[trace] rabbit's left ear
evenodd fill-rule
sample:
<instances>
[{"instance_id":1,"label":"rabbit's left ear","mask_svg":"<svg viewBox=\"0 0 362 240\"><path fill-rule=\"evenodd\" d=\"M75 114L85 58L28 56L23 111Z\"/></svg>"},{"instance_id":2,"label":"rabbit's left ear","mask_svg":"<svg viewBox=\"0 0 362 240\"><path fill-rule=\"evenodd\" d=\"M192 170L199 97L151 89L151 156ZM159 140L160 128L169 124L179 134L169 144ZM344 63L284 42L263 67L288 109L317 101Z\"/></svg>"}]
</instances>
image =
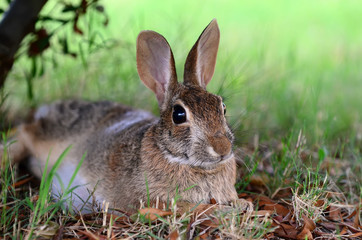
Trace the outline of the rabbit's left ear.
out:
<instances>
[{"instance_id":1,"label":"rabbit's left ear","mask_svg":"<svg viewBox=\"0 0 362 240\"><path fill-rule=\"evenodd\" d=\"M165 38L161 35L153 31L143 31L138 35L137 42L137 68L139 76L143 83L154 92L157 98L160 107L164 102L171 85L171 87L177 85L177 78L173 54L169 45Z\"/></svg>"},{"instance_id":2,"label":"rabbit's left ear","mask_svg":"<svg viewBox=\"0 0 362 240\"><path fill-rule=\"evenodd\" d=\"M184 84L189 85L196 85L200 86L205 89L207 85L210 81L214 73L220 36L220 31L216 19L213 19L209 24L204 30L197 41L192 48L187 57L184 70Z\"/></svg>"}]
</instances>

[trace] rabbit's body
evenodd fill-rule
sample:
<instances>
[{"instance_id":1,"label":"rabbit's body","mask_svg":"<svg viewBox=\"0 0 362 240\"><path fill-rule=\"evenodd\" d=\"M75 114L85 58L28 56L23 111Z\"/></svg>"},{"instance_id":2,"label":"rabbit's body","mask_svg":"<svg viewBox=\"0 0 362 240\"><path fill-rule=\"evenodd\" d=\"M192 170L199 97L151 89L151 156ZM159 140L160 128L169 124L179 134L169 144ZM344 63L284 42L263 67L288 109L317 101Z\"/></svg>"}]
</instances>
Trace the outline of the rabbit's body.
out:
<instances>
[{"instance_id":1,"label":"rabbit's body","mask_svg":"<svg viewBox=\"0 0 362 240\"><path fill-rule=\"evenodd\" d=\"M32 156L31 171L40 178L49 155L49 162L48 169L51 169L58 157L68 146L73 145L57 172L66 187L82 156L86 153L86 157L72 185L77 187L74 192L82 198L73 197L75 207L79 209L83 205L81 200L86 200L89 196L88 189L91 193L97 184L94 196L98 202L105 199L115 206L136 206L140 199L131 199L130 196L141 196L140 193L146 193L144 177L138 168L141 164L140 158L142 137L151 125L151 123L157 122L157 118L148 112L132 109L113 102L89 102L79 101L65 101L43 106L36 113L33 122L22 126L19 130L17 144L23 144ZM54 193L61 192L59 183L55 180ZM116 161L115 156L121 158L121 161ZM140 189L137 193L134 189ZM102 196L110 196L105 198ZM133 180L140 179L140 181Z\"/></svg>"},{"instance_id":2,"label":"rabbit's body","mask_svg":"<svg viewBox=\"0 0 362 240\"><path fill-rule=\"evenodd\" d=\"M236 163L232 151L233 136L226 122L224 114L225 108L220 97L207 92L205 88L213 75L219 39L218 26L214 20L204 31L190 52L185 65L184 83L178 83L172 53L166 40L156 32L144 31L139 35L137 45L137 67L141 79L156 95L160 108L160 119L143 110L136 110L116 103L104 102L65 101L41 107L36 113L33 122L22 126L18 132L18 142L14 144L13 149L19 152L15 159L24 156L24 152L33 157L32 169L41 178L40 169L44 167L50 151L49 169L67 146L74 145L57 172L66 187L84 152L86 157L72 186L82 185L74 190L81 200L73 197L75 207L79 209L84 201L95 191L93 195L98 202L105 200L113 207L126 210L138 206L140 200L167 201L178 195L183 201L194 202L209 202L212 198L223 205L238 198L234 187ZM56 182L53 191L60 190L60 184Z\"/></svg>"}]
</instances>

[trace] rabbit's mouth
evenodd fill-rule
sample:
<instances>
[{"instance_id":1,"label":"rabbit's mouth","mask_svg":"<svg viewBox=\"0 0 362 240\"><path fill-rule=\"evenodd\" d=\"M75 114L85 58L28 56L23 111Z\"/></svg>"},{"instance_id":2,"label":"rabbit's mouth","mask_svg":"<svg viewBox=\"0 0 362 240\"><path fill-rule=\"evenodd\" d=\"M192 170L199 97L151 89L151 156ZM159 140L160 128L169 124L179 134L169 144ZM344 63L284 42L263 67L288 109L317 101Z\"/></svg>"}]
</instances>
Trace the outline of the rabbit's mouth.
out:
<instances>
[{"instance_id":1,"label":"rabbit's mouth","mask_svg":"<svg viewBox=\"0 0 362 240\"><path fill-rule=\"evenodd\" d=\"M189 164L192 166L198 167L209 170L214 169L234 159L234 155L235 154L231 153L225 156L214 157L202 159L194 160L191 158L190 157Z\"/></svg>"},{"instance_id":2,"label":"rabbit's mouth","mask_svg":"<svg viewBox=\"0 0 362 240\"><path fill-rule=\"evenodd\" d=\"M232 153L229 154L225 156L221 156L220 159L221 159L220 162L226 162L234 158L234 154Z\"/></svg>"}]
</instances>

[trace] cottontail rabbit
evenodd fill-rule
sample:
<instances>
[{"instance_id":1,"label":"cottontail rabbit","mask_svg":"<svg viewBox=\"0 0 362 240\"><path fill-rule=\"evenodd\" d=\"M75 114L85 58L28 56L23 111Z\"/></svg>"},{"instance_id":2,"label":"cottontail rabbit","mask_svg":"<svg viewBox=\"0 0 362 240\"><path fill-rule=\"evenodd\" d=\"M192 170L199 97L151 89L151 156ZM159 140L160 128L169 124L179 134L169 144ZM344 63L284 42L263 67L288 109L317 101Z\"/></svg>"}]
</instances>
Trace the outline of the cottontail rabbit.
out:
<instances>
[{"instance_id":1,"label":"cottontail rabbit","mask_svg":"<svg viewBox=\"0 0 362 240\"><path fill-rule=\"evenodd\" d=\"M162 35L152 31L142 31L137 38L137 68L141 81L156 94L159 105L160 119L145 111L135 109L111 102L62 101L40 107L35 114L33 122L19 126L17 136L17 142L11 145L9 150L14 161L18 161L25 156L31 156L31 168L35 175L41 177L41 170L49 157L48 170L52 167L59 156L68 145L73 145L57 172L66 187L82 155L86 152L86 157L73 183L76 188L73 195L74 207L79 208L95 188L93 196L97 202L108 201L112 207L127 210L137 207L141 199L168 201L177 194L183 202L209 202L213 197L217 202L225 204L238 198L234 187L236 166L232 149L233 135L227 124L225 117L225 106L220 97L206 91L206 87L213 76L219 41L219 29L215 19L205 29L189 53L185 65L183 83L178 83L176 73L173 54L168 43ZM54 182L53 192L60 191L59 183Z\"/></svg>"}]
</instances>

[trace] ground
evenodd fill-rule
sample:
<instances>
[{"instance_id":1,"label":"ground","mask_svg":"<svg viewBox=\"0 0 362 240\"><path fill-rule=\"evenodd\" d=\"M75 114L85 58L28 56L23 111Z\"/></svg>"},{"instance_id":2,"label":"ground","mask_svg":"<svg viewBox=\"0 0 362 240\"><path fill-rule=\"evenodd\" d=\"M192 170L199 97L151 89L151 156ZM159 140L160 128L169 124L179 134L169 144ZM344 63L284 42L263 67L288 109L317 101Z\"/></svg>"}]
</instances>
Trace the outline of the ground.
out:
<instances>
[{"instance_id":1,"label":"ground","mask_svg":"<svg viewBox=\"0 0 362 240\"><path fill-rule=\"evenodd\" d=\"M204 2L200 1L107 1L104 6L109 18L108 27L103 26L105 16L90 11L78 25L84 31L83 39L72 33L72 26L59 31L57 23L46 22L41 26L58 31L44 56L34 59L22 55L16 63L0 95L1 118L4 139L12 127L25 120L31 108L59 99L72 98L113 100L158 114L157 102L152 93L141 84L137 75L135 57L135 43L137 35L141 30L152 29L164 35L173 49L178 75L181 81L184 61L189 50L203 29L213 18L217 18L222 33L215 73L208 91L222 95L227 106L227 117L236 137L235 148L239 166L236 187L241 198L254 204L253 212L235 207L206 211L206 215L201 214L209 205L196 207L192 213L170 202L168 209L156 210L150 205L139 215L125 214L117 219L106 212L80 216L65 212L59 204L49 201L50 180L30 186L29 175L23 175L14 168L1 167L1 206L0 236L10 239L40 236L58 239L75 237L96 239L131 236L141 238L197 238L292 239L333 238L342 239L361 238L362 148L361 67L362 63L361 5L358 1L314 1L296 2L278 0L261 2L249 1ZM68 38L70 52L78 53L77 58L65 56L60 47L62 38ZM61 9L50 1L43 13L58 17ZM155 212L159 216L147 215L147 211ZM25 45L20 53L26 52Z\"/></svg>"}]
</instances>

